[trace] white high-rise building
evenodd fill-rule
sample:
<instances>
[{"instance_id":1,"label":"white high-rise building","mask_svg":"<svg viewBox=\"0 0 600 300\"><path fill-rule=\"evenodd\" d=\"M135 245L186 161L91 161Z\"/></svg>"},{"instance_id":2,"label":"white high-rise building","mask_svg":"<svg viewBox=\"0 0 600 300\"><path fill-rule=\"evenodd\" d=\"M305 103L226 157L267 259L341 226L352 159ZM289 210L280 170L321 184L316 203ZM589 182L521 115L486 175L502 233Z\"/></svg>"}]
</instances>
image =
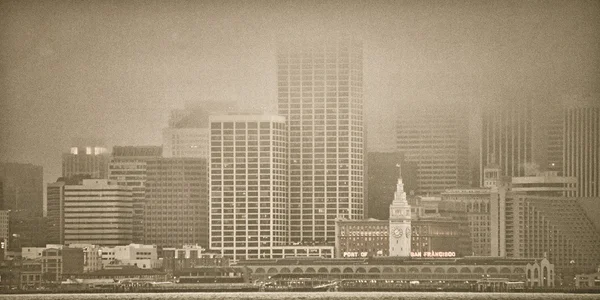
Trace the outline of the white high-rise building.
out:
<instances>
[{"instance_id":1,"label":"white high-rise building","mask_svg":"<svg viewBox=\"0 0 600 300\"><path fill-rule=\"evenodd\" d=\"M143 223L145 198L146 166L147 160L161 156L162 152L162 147L156 146L115 146L110 159L108 171L108 176L109 180L117 181L119 185L128 186L132 188L134 204L133 227L133 242L141 242L143 239Z\"/></svg>"},{"instance_id":2,"label":"white high-rise building","mask_svg":"<svg viewBox=\"0 0 600 300\"><path fill-rule=\"evenodd\" d=\"M284 117L267 115L221 115L210 117L211 138L210 167L210 249L235 260L252 258L273 257L274 251L283 251L283 248L273 249L287 244L288 237L287 158L287 131Z\"/></svg>"},{"instance_id":3,"label":"white high-rise building","mask_svg":"<svg viewBox=\"0 0 600 300\"><path fill-rule=\"evenodd\" d=\"M411 207L407 201L401 174L400 175L397 184L397 188L394 194L394 199L390 206L389 231L389 256L410 257L411 251Z\"/></svg>"},{"instance_id":4,"label":"white high-rise building","mask_svg":"<svg viewBox=\"0 0 600 300\"><path fill-rule=\"evenodd\" d=\"M363 96L362 43L349 39L325 39L317 41L289 41L279 44L277 57L278 91L278 114L286 117L289 133L289 214L290 242L295 243L333 244L335 240L335 218L362 219L365 214L364 179L365 129L363 119Z\"/></svg>"}]
</instances>

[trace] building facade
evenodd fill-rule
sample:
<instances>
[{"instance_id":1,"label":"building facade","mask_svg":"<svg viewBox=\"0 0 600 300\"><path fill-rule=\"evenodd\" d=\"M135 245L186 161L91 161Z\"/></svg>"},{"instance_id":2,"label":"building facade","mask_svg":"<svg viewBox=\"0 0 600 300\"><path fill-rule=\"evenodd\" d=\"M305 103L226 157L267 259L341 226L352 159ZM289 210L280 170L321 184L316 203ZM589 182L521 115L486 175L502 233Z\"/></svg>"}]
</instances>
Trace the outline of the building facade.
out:
<instances>
[{"instance_id":1,"label":"building facade","mask_svg":"<svg viewBox=\"0 0 600 300\"><path fill-rule=\"evenodd\" d=\"M128 244L130 245L125 245L110 247L103 247L100 249L101 257L101 263L104 268L120 267L125 266L135 266L141 269L153 269L160 268L162 265L157 253L157 245Z\"/></svg>"},{"instance_id":2,"label":"building facade","mask_svg":"<svg viewBox=\"0 0 600 300\"><path fill-rule=\"evenodd\" d=\"M62 211L63 219L61 227L63 231L62 235L64 244L92 244L104 246L126 244L131 243L132 234L133 201L131 187L119 186L116 182L103 179L84 179L81 185L65 185Z\"/></svg>"},{"instance_id":3,"label":"building facade","mask_svg":"<svg viewBox=\"0 0 600 300\"><path fill-rule=\"evenodd\" d=\"M365 215L365 151L366 147L363 102L362 43L353 40L336 38L311 42L305 41L284 41L280 43L277 52L278 100L278 114L286 118L289 132L289 215L290 243L322 243L333 244L335 239L335 219L339 217L354 219L362 219Z\"/></svg>"},{"instance_id":4,"label":"building facade","mask_svg":"<svg viewBox=\"0 0 600 300\"><path fill-rule=\"evenodd\" d=\"M439 209L442 214L451 217L456 220L463 220L469 224L468 232L471 238L470 240L472 248L472 255L481 256L491 256L491 229L490 200L492 196L491 188L470 188L468 189L451 189L447 190L441 194L441 201L439 205Z\"/></svg>"},{"instance_id":5,"label":"building facade","mask_svg":"<svg viewBox=\"0 0 600 300\"><path fill-rule=\"evenodd\" d=\"M547 171L545 172L539 172L534 176L512 177L510 183L510 188L513 192L517 193L537 195L562 196L565 196L573 194L577 191L577 177L558 176L558 171Z\"/></svg>"},{"instance_id":6,"label":"building facade","mask_svg":"<svg viewBox=\"0 0 600 300\"><path fill-rule=\"evenodd\" d=\"M286 245L288 241L287 156L287 133L285 119L280 116L258 115L224 115L210 117L211 134L210 171L210 249L235 260L252 258L269 257L273 254L272 247Z\"/></svg>"},{"instance_id":7,"label":"building facade","mask_svg":"<svg viewBox=\"0 0 600 300\"><path fill-rule=\"evenodd\" d=\"M504 250L506 257L519 258L546 257L555 264L557 279L570 284L575 274L591 272L600 264L600 230L594 220L600 215L600 210L597 205L592 205L600 200L599 198L579 198L543 196L537 196L509 193L504 204L505 210L505 239L501 246Z\"/></svg>"},{"instance_id":8,"label":"building facade","mask_svg":"<svg viewBox=\"0 0 600 300\"><path fill-rule=\"evenodd\" d=\"M154 244L160 247L167 247L180 246L184 244L197 243L201 245L208 245L208 233L209 229L208 218L207 164L205 159L199 158L154 158L146 161L146 183L143 224L144 232L143 238L144 244Z\"/></svg>"},{"instance_id":9,"label":"building facade","mask_svg":"<svg viewBox=\"0 0 600 300\"><path fill-rule=\"evenodd\" d=\"M108 178L108 166L110 158L108 150L101 146L77 146L71 148L69 153L63 153L62 158L62 177L67 178L80 175L88 175L92 178L100 179L104 179Z\"/></svg>"},{"instance_id":10,"label":"building facade","mask_svg":"<svg viewBox=\"0 0 600 300\"><path fill-rule=\"evenodd\" d=\"M585 107L572 107L565 110L563 121L564 131L564 140L563 149L564 153L563 172L563 176L573 177L577 177L577 190L567 195L574 197L600 197L600 105Z\"/></svg>"},{"instance_id":11,"label":"building facade","mask_svg":"<svg viewBox=\"0 0 600 300\"><path fill-rule=\"evenodd\" d=\"M133 202L133 241L138 243L142 241L143 237L143 224L145 193L146 171L146 160L154 158L161 157L162 153L162 147L156 146L115 146L110 159L108 171L108 179L115 181L120 185L127 186L132 188Z\"/></svg>"},{"instance_id":12,"label":"building facade","mask_svg":"<svg viewBox=\"0 0 600 300\"><path fill-rule=\"evenodd\" d=\"M396 141L397 151L404 153L405 161L415 163L417 167L418 194L438 194L449 188L464 187L469 186L469 156L468 116L466 110L459 112L454 112L450 110L432 109L420 111L403 111L398 114L396 133Z\"/></svg>"}]
</instances>

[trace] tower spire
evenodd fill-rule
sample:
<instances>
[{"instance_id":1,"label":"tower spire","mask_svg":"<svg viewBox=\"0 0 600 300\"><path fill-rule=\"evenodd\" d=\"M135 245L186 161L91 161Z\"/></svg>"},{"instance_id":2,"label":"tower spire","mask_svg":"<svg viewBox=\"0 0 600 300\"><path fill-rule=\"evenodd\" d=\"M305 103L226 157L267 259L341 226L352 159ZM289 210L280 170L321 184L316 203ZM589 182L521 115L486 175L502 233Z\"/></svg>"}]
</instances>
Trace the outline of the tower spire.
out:
<instances>
[{"instance_id":1,"label":"tower spire","mask_svg":"<svg viewBox=\"0 0 600 300\"><path fill-rule=\"evenodd\" d=\"M398 169L398 175L397 188L395 193L394 194L394 198L393 203L398 203L407 204L406 195L404 189L401 171L401 164L399 163L395 165Z\"/></svg>"}]
</instances>

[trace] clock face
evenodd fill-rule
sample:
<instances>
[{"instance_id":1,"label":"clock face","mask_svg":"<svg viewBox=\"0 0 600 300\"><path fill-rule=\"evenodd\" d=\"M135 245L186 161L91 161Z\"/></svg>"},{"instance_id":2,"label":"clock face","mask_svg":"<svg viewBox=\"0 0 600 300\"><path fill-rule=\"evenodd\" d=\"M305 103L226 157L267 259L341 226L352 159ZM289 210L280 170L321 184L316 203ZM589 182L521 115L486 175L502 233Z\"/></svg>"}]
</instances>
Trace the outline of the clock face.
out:
<instances>
[{"instance_id":1,"label":"clock face","mask_svg":"<svg viewBox=\"0 0 600 300\"><path fill-rule=\"evenodd\" d=\"M407 227L406 230L406 237L409 238L411 233L411 231L410 227Z\"/></svg>"},{"instance_id":2,"label":"clock face","mask_svg":"<svg viewBox=\"0 0 600 300\"><path fill-rule=\"evenodd\" d=\"M402 237L403 233L401 228L397 227L396 227L393 232L393 235L397 238L398 238Z\"/></svg>"}]
</instances>

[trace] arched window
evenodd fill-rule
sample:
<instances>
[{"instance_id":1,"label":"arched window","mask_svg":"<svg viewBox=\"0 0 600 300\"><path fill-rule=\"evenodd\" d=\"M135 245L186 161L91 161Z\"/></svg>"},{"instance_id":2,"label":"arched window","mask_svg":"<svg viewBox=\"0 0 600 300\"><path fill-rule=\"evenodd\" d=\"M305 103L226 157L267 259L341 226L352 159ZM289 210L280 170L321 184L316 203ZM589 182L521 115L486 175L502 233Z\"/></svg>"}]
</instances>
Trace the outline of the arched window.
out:
<instances>
[{"instance_id":1,"label":"arched window","mask_svg":"<svg viewBox=\"0 0 600 300\"><path fill-rule=\"evenodd\" d=\"M343 273L352 273L354 272L352 268L348 267L346 267L345 269L344 267Z\"/></svg>"},{"instance_id":2,"label":"arched window","mask_svg":"<svg viewBox=\"0 0 600 300\"><path fill-rule=\"evenodd\" d=\"M471 273L471 270L467 267L463 267L460 269L460 273Z\"/></svg>"},{"instance_id":3,"label":"arched window","mask_svg":"<svg viewBox=\"0 0 600 300\"><path fill-rule=\"evenodd\" d=\"M447 273L453 273L451 274L458 273L458 270L456 268L452 267L448 269Z\"/></svg>"},{"instance_id":4,"label":"arched window","mask_svg":"<svg viewBox=\"0 0 600 300\"><path fill-rule=\"evenodd\" d=\"M262 268L257 268L255 272L257 274L261 274L265 273L265 270Z\"/></svg>"},{"instance_id":5,"label":"arched window","mask_svg":"<svg viewBox=\"0 0 600 300\"><path fill-rule=\"evenodd\" d=\"M445 270L443 268L439 267L437 267L436 269L435 267L434 273L445 273Z\"/></svg>"}]
</instances>

